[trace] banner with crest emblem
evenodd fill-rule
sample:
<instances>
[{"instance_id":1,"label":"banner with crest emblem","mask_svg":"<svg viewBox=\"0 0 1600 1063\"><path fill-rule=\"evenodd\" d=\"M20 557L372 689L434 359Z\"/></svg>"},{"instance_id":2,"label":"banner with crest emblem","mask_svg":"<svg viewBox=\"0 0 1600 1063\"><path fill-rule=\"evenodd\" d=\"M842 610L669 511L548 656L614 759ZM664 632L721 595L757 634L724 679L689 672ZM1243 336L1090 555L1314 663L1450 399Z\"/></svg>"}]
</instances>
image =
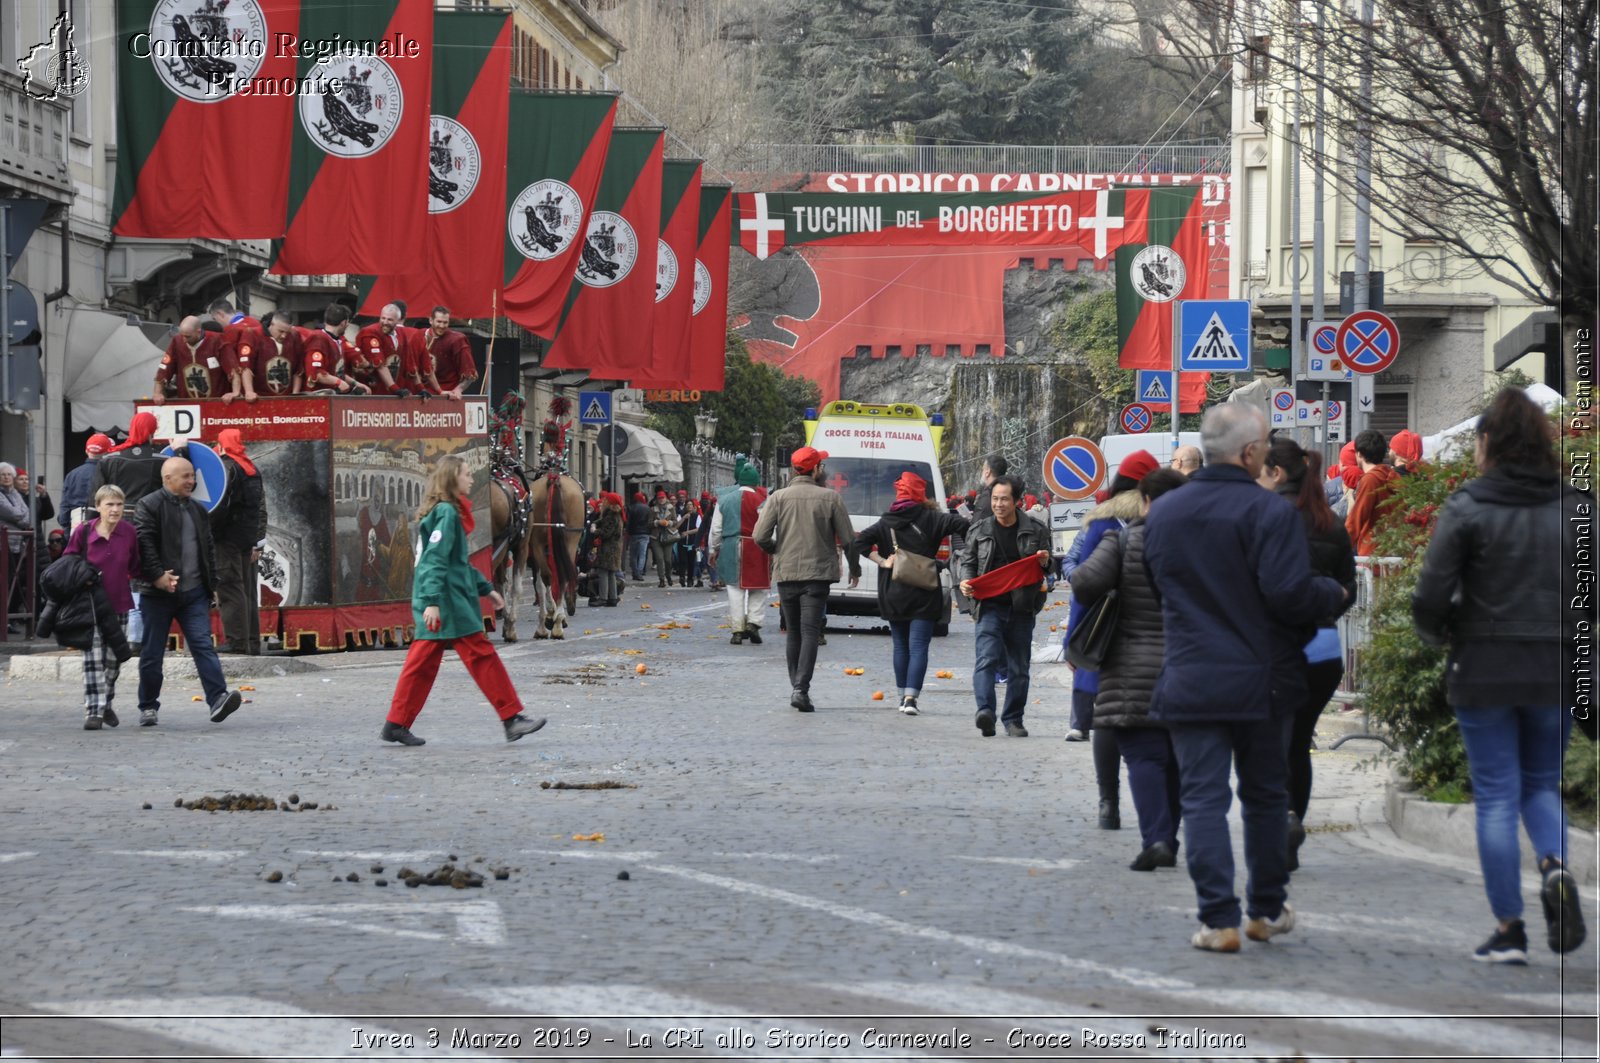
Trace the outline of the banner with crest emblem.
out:
<instances>
[{"instance_id":1,"label":"banner with crest emblem","mask_svg":"<svg viewBox=\"0 0 1600 1063\"><path fill-rule=\"evenodd\" d=\"M661 226L656 265L655 318L652 356L648 367L632 380L633 387L679 389L687 387L691 353L691 326L694 304L695 263L699 226L702 161L673 159L663 162Z\"/></svg>"},{"instance_id":2,"label":"banner with crest emblem","mask_svg":"<svg viewBox=\"0 0 1600 1063\"><path fill-rule=\"evenodd\" d=\"M283 235L288 195L289 147L293 132L293 95L265 94L264 87L282 88L296 76L295 59L273 47L280 34L299 34L300 0L122 0L117 5L118 90L124 105L117 107L117 161L112 218L116 235L151 238L271 239Z\"/></svg>"},{"instance_id":3,"label":"banner with crest emblem","mask_svg":"<svg viewBox=\"0 0 1600 1063\"><path fill-rule=\"evenodd\" d=\"M363 299L359 313L376 316L387 302L404 301L411 316L425 316L434 305L446 305L456 317L487 317L495 312L493 293L501 283L501 262L497 240L505 198L506 152L509 104L511 18L506 11L440 11L435 13L431 111L427 160L428 210L426 270L420 260L409 273L362 277Z\"/></svg>"},{"instance_id":4,"label":"banner with crest emblem","mask_svg":"<svg viewBox=\"0 0 1600 1063\"><path fill-rule=\"evenodd\" d=\"M724 388L727 339L728 294L733 192L731 184L701 184L698 229L698 249L695 257L691 330L690 371L684 387L706 391L720 391Z\"/></svg>"},{"instance_id":5,"label":"banner with crest emblem","mask_svg":"<svg viewBox=\"0 0 1600 1063\"><path fill-rule=\"evenodd\" d=\"M552 343L542 364L551 368L586 369L592 378L626 380L648 372L653 355L656 267L660 231L664 128L614 128L593 210L583 233L577 266Z\"/></svg>"},{"instance_id":6,"label":"banner with crest emblem","mask_svg":"<svg viewBox=\"0 0 1600 1063\"><path fill-rule=\"evenodd\" d=\"M584 233L609 151L617 104L616 94L518 92L512 94L510 128L515 131L508 148L502 305L501 313L536 335L548 338L554 334L578 261Z\"/></svg>"},{"instance_id":7,"label":"banner with crest emblem","mask_svg":"<svg viewBox=\"0 0 1600 1063\"><path fill-rule=\"evenodd\" d=\"M1201 188L1188 186L1112 191L1109 211L1122 217L1126 242L1115 249L1119 358L1120 368L1170 371L1173 364L1172 320L1177 299L1206 299L1210 269ZM1209 373L1182 373L1180 379L1180 412L1197 412L1204 403Z\"/></svg>"},{"instance_id":8,"label":"banner with crest emblem","mask_svg":"<svg viewBox=\"0 0 1600 1063\"><path fill-rule=\"evenodd\" d=\"M313 89L296 95L293 147L290 159L289 220L273 274L404 273L427 263L428 178L423 162L428 154L434 12L431 0L342 0L338 3L305 4L301 12L297 72Z\"/></svg>"}]
</instances>

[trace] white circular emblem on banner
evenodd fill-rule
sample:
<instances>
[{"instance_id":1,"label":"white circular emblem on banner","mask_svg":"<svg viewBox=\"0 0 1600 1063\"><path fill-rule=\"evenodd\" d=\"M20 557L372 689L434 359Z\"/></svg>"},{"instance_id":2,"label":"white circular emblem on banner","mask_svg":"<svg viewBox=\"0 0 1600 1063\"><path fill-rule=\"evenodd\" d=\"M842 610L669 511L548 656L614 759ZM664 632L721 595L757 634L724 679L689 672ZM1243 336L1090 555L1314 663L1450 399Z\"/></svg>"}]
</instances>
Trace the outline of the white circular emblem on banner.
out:
<instances>
[{"instance_id":1,"label":"white circular emblem on banner","mask_svg":"<svg viewBox=\"0 0 1600 1063\"><path fill-rule=\"evenodd\" d=\"M698 315L708 304L714 288L712 277L708 268L696 258L694 272L693 305L692 315Z\"/></svg>"},{"instance_id":2,"label":"white circular emblem on banner","mask_svg":"<svg viewBox=\"0 0 1600 1063\"><path fill-rule=\"evenodd\" d=\"M523 257L539 261L555 258L568 249L577 236L584 210L582 200L571 186L556 179L543 179L528 185L514 200L507 219L508 233L514 246Z\"/></svg>"},{"instance_id":3,"label":"white circular emblem on banner","mask_svg":"<svg viewBox=\"0 0 1600 1063\"><path fill-rule=\"evenodd\" d=\"M1130 281L1144 300L1160 303L1171 302L1180 296L1186 284L1186 268L1180 256L1169 247L1152 243L1136 253L1130 265Z\"/></svg>"},{"instance_id":4,"label":"white circular emblem on banner","mask_svg":"<svg viewBox=\"0 0 1600 1063\"><path fill-rule=\"evenodd\" d=\"M152 13L146 50L136 36L129 41L136 57L145 50L163 84L181 98L199 103L218 103L235 95L241 86L256 75L266 60L268 44L266 19L257 0L239 0L221 5L185 0L161 0Z\"/></svg>"},{"instance_id":5,"label":"white circular emblem on banner","mask_svg":"<svg viewBox=\"0 0 1600 1063\"><path fill-rule=\"evenodd\" d=\"M609 211L596 211L591 215L581 253L576 275L581 282L594 287L609 287L621 281L631 272L639 253L638 239L627 220L620 215Z\"/></svg>"},{"instance_id":6,"label":"white circular emblem on banner","mask_svg":"<svg viewBox=\"0 0 1600 1063\"><path fill-rule=\"evenodd\" d=\"M399 77L385 60L374 55L338 55L326 57L311 68L309 78L320 77L325 91L300 93L298 108L302 125L313 143L330 155L345 158L362 158L381 150L400 125L405 105ZM330 89L335 81L340 88L336 93Z\"/></svg>"},{"instance_id":7,"label":"white circular emblem on banner","mask_svg":"<svg viewBox=\"0 0 1600 1063\"><path fill-rule=\"evenodd\" d=\"M658 303L664 300L674 290L679 274L679 268L676 255L665 241L658 240L658 254L656 270L656 280L655 299Z\"/></svg>"},{"instance_id":8,"label":"white circular emblem on banner","mask_svg":"<svg viewBox=\"0 0 1600 1063\"><path fill-rule=\"evenodd\" d=\"M429 213L434 214L448 213L458 208L472 196L479 179L481 168L481 153L468 128L450 117L436 114L430 116L429 157Z\"/></svg>"}]
</instances>

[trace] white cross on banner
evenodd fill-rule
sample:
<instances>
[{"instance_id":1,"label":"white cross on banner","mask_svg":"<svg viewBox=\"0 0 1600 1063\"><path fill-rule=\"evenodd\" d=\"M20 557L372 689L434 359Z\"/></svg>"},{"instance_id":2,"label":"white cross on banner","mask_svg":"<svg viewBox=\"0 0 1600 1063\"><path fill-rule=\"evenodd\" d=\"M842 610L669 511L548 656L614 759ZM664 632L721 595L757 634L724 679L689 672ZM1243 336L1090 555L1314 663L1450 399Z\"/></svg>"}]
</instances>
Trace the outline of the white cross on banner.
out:
<instances>
[{"instance_id":1,"label":"white cross on banner","mask_svg":"<svg viewBox=\"0 0 1600 1063\"><path fill-rule=\"evenodd\" d=\"M754 217L741 217L739 224L742 233L754 232L755 236L753 253L758 260L765 260L773 250L781 249L783 243L781 235L785 230L785 222L780 218L775 218L768 213L767 193L753 193L749 198L753 201ZM771 237L773 233L780 234L777 249L772 246ZM748 246L747 242L741 237L741 244Z\"/></svg>"},{"instance_id":2,"label":"white cross on banner","mask_svg":"<svg viewBox=\"0 0 1600 1063\"><path fill-rule=\"evenodd\" d=\"M1095 215L1080 217L1077 224L1080 229L1094 229L1094 256L1096 260L1105 259L1107 254L1107 238L1108 230L1113 228L1120 229L1124 228L1124 218L1120 216L1109 216L1109 191L1100 189L1096 194Z\"/></svg>"}]
</instances>

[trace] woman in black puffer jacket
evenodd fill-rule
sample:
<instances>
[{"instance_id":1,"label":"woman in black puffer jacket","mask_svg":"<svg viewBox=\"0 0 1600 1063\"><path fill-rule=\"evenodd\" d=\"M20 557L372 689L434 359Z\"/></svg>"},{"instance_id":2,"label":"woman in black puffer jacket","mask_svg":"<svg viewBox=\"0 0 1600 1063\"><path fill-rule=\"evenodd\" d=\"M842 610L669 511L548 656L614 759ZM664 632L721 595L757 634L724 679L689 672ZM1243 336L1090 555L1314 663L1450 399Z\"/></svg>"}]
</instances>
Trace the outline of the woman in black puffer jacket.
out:
<instances>
[{"instance_id":1,"label":"woman in black puffer jacket","mask_svg":"<svg viewBox=\"0 0 1600 1063\"><path fill-rule=\"evenodd\" d=\"M1094 704L1093 728L1116 728L1117 748L1127 766L1128 784L1140 825L1142 849L1129 868L1139 872L1175 866L1179 815L1178 767L1166 728L1149 718L1150 701L1163 664L1164 640L1161 606L1143 563L1145 519L1154 500L1187 482L1183 474L1167 468L1148 472L1138 483L1142 514L1119 534L1105 534L1089 558L1074 569L1070 581L1074 597L1086 607L1114 588L1119 592L1119 615L1110 650L1099 671L1099 687Z\"/></svg>"},{"instance_id":2,"label":"woman in black puffer jacket","mask_svg":"<svg viewBox=\"0 0 1600 1063\"><path fill-rule=\"evenodd\" d=\"M1271 442L1258 483L1289 499L1300 513L1308 538L1311 566L1315 574L1336 579L1347 591L1341 611L1320 620L1315 634L1304 647L1307 698L1295 713L1288 755L1289 782L1288 871L1298 870L1298 851L1306 836L1304 825L1312 784L1311 747L1316 723L1337 687L1344 671L1337 619L1356 598L1356 573L1352 545L1344 525L1335 516L1328 503L1321 476L1322 462L1320 454L1304 450L1292 438L1278 437Z\"/></svg>"}]
</instances>

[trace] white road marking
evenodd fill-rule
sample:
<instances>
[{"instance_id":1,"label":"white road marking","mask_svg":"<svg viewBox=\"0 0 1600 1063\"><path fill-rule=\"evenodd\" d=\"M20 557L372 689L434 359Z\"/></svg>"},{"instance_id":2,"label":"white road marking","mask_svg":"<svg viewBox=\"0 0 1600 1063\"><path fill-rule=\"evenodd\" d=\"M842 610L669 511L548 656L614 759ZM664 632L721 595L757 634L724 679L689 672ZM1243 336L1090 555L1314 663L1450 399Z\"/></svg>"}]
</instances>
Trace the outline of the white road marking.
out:
<instances>
[{"instance_id":1,"label":"white road marking","mask_svg":"<svg viewBox=\"0 0 1600 1063\"><path fill-rule=\"evenodd\" d=\"M39 855L37 852L14 852L12 853L0 853L0 864L13 862L33 858Z\"/></svg>"},{"instance_id":2,"label":"white road marking","mask_svg":"<svg viewBox=\"0 0 1600 1063\"><path fill-rule=\"evenodd\" d=\"M999 957L1030 960L1115 980L1141 988L1160 989L1192 988L1192 983L1132 967L1107 964L1054 952L908 922L868 910L808 896L790 891L674 865L641 863L641 869L674 876L705 885L760 897L831 915L839 919L902 935L971 949ZM550 851L549 855L583 858L641 860L640 854Z\"/></svg>"},{"instance_id":3,"label":"white road marking","mask_svg":"<svg viewBox=\"0 0 1600 1063\"><path fill-rule=\"evenodd\" d=\"M317 926L333 926L382 935L433 941L453 940L469 944L500 946L507 942L504 922L497 902L485 900L469 902L418 903L400 902L316 905L247 905L185 906L178 910L225 917L277 921ZM396 922L414 923L430 915L446 915L454 918L455 934L397 927ZM385 921L369 922L357 917L380 917Z\"/></svg>"},{"instance_id":4,"label":"white road marking","mask_svg":"<svg viewBox=\"0 0 1600 1063\"><path fill-rule=\"evenodd\" d=\"M182 860L195 860L208 863L224 863L246 856L248 851L235 850L103 850L110 855L130 856Z\"/></svg>"},{"instance_id":5,"label":"white road marking","mask_svg":"<svg viewBox=\"0 0 1600 1063\"><path fill-rule=\"evenodd\" d=\"M1001 857L984 857L957 855L956 859L973 862L988 863L1044 870L1065 870L1078 865L1081 861L1073 859L1048 860L1040 859Z\"/></svg>"},{"instance_id":6,"label":"white road marking","mask_svg":"<svg viewBox=\"0 0 1600 1063\"><path fill-rule=\"evenodd\" d=\"M62 1014L103 1021L109 1024L174 1040L209 1046L224 1055L251 1059L380 1057L385 1058L497 1058L477 1053L426 1047L426 1037L366 1023L359 1019L323 1016L279 1003L246 997L218 997L121 999L42 1003L33 1006ZM368 1037L380 1038L381 1048L356 1047L357 1028ZM404 1037L410 1037L415 1047L403 1047Z\"/></svg>"},{"instance_id":7,"label":"white road marking","mask_svg":"<svg viewBox=\"0 0 1600 1063\"><path fill-rule=\"evenodd\" d=\"M2 754L9 750L16 744L15 740L0 740L0 754Z\"/></svg>"},{"instance_id":8,"label":"white road marking","mask_svg":"<svg viewBox=\"0 0 1600 1063\"><path fill-rule=\"evenodd\" d=\"M811 855L771 852L712 852L712 856L732 859L755 860L817 864L837 862L841 857L835 854Z\"/></svg>"},{"instance_id":9,"label":"white road marking","mask_svg":"<svg viewBox=\"0 0 1600 1063\"><path fill-rule=\"evenodd\" d=\"M804 1019L771 1017L745 1013L696 997L667 993L640 986L620 985L564 985L470 990L467 995L490 1002L495 1008L512 1009L524 1014L565 1018L648 1019L649 1027L634 1034L650 1033L653 1050L671 1050L661 1040L666 1028L707 1028L711 1019L727 1019L758 1040L752 1048L720 1048L712 1042L713 1031L707 1029L703 1047L675 1058L719 1057L827 1058L816 1053L853 1058L923 1058L927 1054L906 1049L880 1050L859 1045L859 1029L827 1024L827 1016ZM775 1028L803 1035L822 1031L847 1038L850 1048L836 1051L817 1047L766 1046L766 1031Z\"/></svg>"},{"instance_id":10,"label":"white road marking","mask_svg":"<svg viewBox=\"0 0 1600 1063\"><path fill-rule=\"evenodd\" d=\"M296 850L294 854L319 858L365 860L399 863L410 861L421 861L433 859L441 859L447 855L446 851L381 852L371 851L326 851Z\"/></svg>"}]
</instances>

